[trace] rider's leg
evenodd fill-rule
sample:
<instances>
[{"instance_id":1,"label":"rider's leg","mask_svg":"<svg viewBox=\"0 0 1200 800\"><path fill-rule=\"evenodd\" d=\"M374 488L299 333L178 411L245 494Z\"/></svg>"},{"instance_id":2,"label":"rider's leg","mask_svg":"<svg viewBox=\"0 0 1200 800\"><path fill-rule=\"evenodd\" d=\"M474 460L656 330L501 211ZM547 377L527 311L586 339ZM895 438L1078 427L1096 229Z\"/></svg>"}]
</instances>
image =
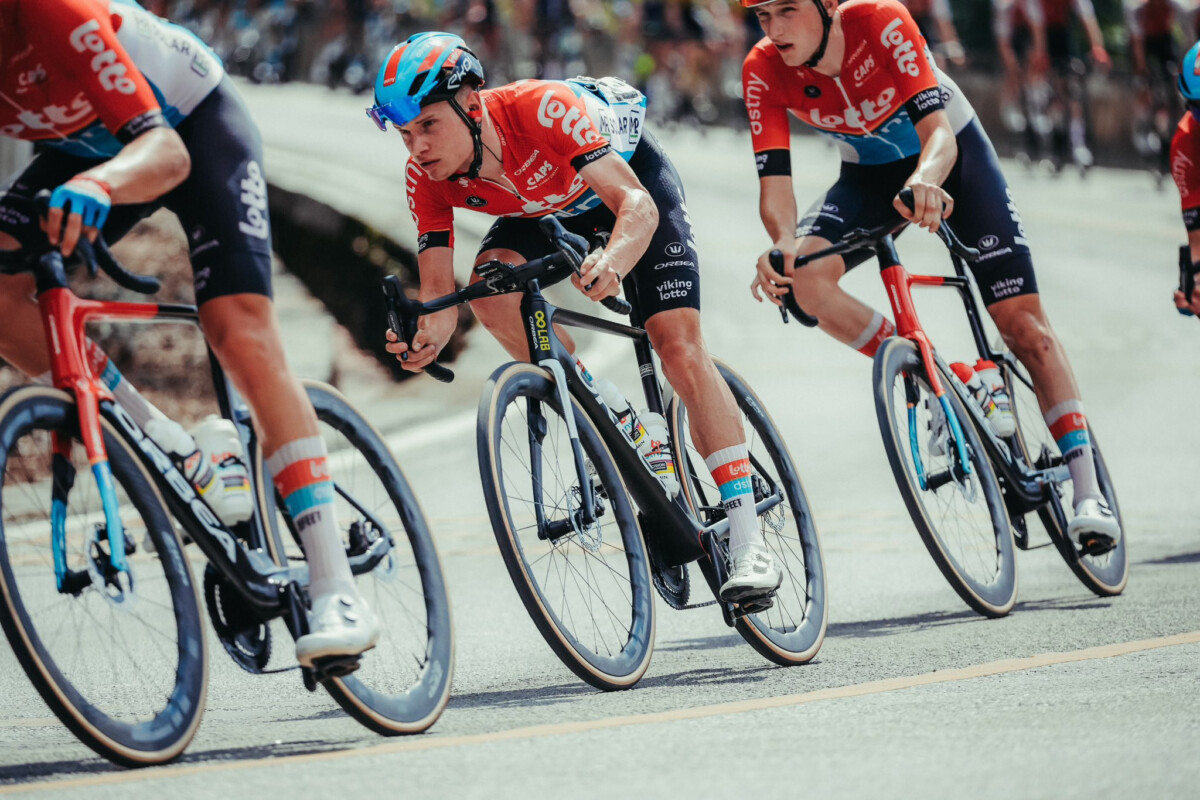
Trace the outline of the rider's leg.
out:
<instances>
[{"instance_id":1,"label":"rider's leg","mask_svg":"<svg viewBox=\"0 0 1200 800\"><path fill-rule=\"evenodd\" d=\"M313 615L312 633L297 640L297 657L305 666L324 656L357 654L373 645L378 638L379 626L358 593L345 551L335 511L336 495L329 472L325 444L319 433L316 415L303 388L288 366L273 305L269 297L252 292L214 297L201 304L200 315L205 337L231 381L252 409L266 460L302 543L309 568Z\"/></svg>"},{"instance_id":2,"label":"rider's leg","mask_svg":"<svg viewBox=\"0 0 1200 800\"><path fill-rule=\"evenodd\" d=\"M820 329L865 355L872 358L882 342L895 331L893 323L883 315L842 290L838 281L846 273L845 261L839 256L830 256L812 263L796 271L793 276L793 292L802 309L818 318ZM831 246L824 238L810 236L800 240L797 255L806 255Z\"/></svg>"},{"instance_id":3,"label":"rider's leg","mask_svg":"<svg viewBox=\"0 0 1200 800\"><path fill-rule=\"evenodd\" d=\"M1070 527L1071 534L1102 533L1114 539L1119 536L1119 527L1105 505L1096 474L1092 447L1079 391L1069 362L1060 342L1050 326L1037 294L1025 294L995 302L988 308L1005 342L1029 371L1046 422L1057 443L1070 472L1074 489L1073 506L1077 514Z\"/></svg>"},{"instance_id":4,"label":"rider's leg","mask_svg":"<svg viewBox=\"0 0 1200 800\"><path fill-rule=\"evenodd\" d=\"M736 599L776 587L777 570L772 563L756 514L749 456L736 402L713 362L702 336L699 310L688 307L664 310L649 317L645 326L654 348L659 353L665 377L688 409L692 438L717 484L730 525L729 554L735 565L741 565L746 557L760 554L765 558L755 558L751 565L762 572L761 580L770 585L745 587L732 596L723 591L725 599Z\"/></svg>"},{"instance_id":5,"label":"rider's leg","mask_svg":"<svg viewBox=\"0 0 1200 800\"><path fill-rule=\"evenodd\" d=\"M522 361L530 361L528 343L520 311L522 294L512 293L475 301L470 304L473 312L482 325L488 330L513 358ZM479 253L476 259L476 265L495 260L514 265L524 264L527 259L517 252L506 249L489 249ZM571 353L576 351L574 340L562 326L555 325L555 333ZM471 282L475 283L483 279L473 273Z\"/></svg>"}]
</instances>

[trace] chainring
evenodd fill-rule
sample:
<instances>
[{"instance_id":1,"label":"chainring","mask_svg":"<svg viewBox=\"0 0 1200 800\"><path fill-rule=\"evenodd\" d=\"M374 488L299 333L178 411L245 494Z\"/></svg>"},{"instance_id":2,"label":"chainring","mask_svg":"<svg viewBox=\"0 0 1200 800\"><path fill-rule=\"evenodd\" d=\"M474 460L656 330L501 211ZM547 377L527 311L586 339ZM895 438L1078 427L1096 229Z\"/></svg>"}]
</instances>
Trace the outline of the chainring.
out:
<instances>
[{"instance_id":1,"label":"chainring","mask_svg":"<svg viewBox=\"0 0 1200 800\"><path fill-rule=\"evenodd\" d=\"M210 619L221 643L234 662L247 672L254 674L264 674L271 655L271 634L269 626L248 610L232 585L209 563L204 571L204 592Z\"/></svg>"},{"instance_id":2,"label":"chainring","mask_svg":"<svg viewBox=\"0 0 1200 800\"><path fill-rule=\"evenodd\" d=\"M647 550L650 558L651 574L653 585L661 597L673 608L677 610L682 610L686 608L690 597L690 576L686 565L670 567L661 566L653 545L646 539ZM639 521L644 527L644 521L639 512Z\"/></svg>"}]
</instances>

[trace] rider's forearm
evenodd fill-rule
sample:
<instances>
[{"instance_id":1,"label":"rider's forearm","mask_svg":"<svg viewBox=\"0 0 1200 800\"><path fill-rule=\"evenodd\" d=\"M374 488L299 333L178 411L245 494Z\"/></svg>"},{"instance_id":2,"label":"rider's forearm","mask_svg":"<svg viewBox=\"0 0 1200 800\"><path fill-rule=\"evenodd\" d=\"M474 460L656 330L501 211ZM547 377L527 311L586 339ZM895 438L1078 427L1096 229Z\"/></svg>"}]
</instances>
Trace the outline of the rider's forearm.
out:
<instances>
[{"instance_id":1,"label":"rider's forearm","mask_svg":"<svg viewBox=\"0 0 1200 800\"><path fill-rule=\"evenodd\" d=\"M1192 263L1195 264L1200 262L1200 231L1189 231L1188 236L1188 242L1190 247Z\"/></svg>"},{"instance_id":2,"label":"rider's forearm","mask_svg":"<svg viewBox=\"0 0 1200 800\"><path fill-rule=\"evenodd\" d=\"M418 254L418 271L420 276L419 301L424 302L453 293L456 289L453 270L453 249L445 247L435 247Z\"/></svg>"},{"instance_id":3,"label":"rider's forearm","mask_svg":"<svg viewBox=\"0 0 1200 800\"><path fill-rule=\"evenodd\" d=\"M658 225L659 217L657 208L652 197L641 188L627 187L623 191L611 237L605 252L624 277L630 272L645 252Z\"/></svg>"},{"instance_id":4,"label":"rider's forearm","mask_svg":"<svg viewBox=\"0 0 1200 800\"><path fill-rule=\"evenodd\" d=\"M1104 49L1104 44L1102 32L1095 17L1084 19L1084 24L1089 38L1090 44L1093 49Z\"/></svg>"},{"instance_id":5,"label":"rider's forearm","mask_svg":"<svg viewBox=\"0 0 1200 800\"><path fill-rule=\"evenodd\" d=\"M113 158L81 174L109 184L113 204L143 203L153 201L180 185L190 173L191 161L185 145L175 129L161 127L151 129L131 141Z\"/></svg>"},{"instance_id":6,"label":"rider's forearm","mask_svg":"<svg viewBox=\"0 0 1200 800\"><path fill-rule=\"evenodd\" d=\"M786 178L786 190L783 182L776 175L760 179L760 216L765 228L773 243L794 239L798 221L797 208L790 180Z\"/></svg>"},{"instance_id":7,"label":"rider's forearm","mask_svg":"<svg viewBox=\"0 0 1200 800\"><path fill-rule=\"evenodd\" d=\"M908 183L923 182L941 186L949 175L958 157L958 153L956 137L948 125L934 125L922 139L921 146L921 154L916 168Z\"/></svg>"}]
</instances>

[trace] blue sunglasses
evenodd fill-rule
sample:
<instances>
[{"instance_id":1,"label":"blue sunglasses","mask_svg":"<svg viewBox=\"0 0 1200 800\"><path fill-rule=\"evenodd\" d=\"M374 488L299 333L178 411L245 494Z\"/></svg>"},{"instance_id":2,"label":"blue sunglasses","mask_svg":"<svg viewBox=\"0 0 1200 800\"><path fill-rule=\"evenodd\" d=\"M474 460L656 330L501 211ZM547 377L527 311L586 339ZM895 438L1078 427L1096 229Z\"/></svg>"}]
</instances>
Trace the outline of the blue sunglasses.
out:
<instances>
[{"instance_id":1,"label":"blue sunglasses","mask_svg":"<svg viewBox=\"0 0 1200 800\"><path fill-rule=\"evenodd\" d=\"M421 108L419 103L409 96L400 96L383 105L374 105L366 109L366 114L377 126L382 131L387 131L387 122L391 121L394 126L401 126L409 123L421 113Z\"/></svg>"}]
</instances>

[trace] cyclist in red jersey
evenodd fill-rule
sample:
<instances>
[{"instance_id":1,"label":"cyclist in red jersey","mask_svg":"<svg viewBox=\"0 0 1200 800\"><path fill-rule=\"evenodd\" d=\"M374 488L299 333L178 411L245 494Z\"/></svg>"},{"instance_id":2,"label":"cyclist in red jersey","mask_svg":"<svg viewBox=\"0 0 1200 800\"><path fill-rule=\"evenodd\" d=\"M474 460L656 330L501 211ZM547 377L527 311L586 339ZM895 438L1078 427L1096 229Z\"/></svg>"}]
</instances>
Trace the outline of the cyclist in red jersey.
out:
<instances>
[{"instance_id":1,"label":"cyclist in red jersey","mask_svg":"<svg viewBox=\"0 0 1200 800\"><path fill-rule=\"evenodd\" d=\"M1200 41L1188 51L1183 60L1177 85L1189 108L1180 121L1171 144L1170 157L1171 173L1180 193L1183 221L1188 234L1193 274L1200 272ZM1185 298L1182 291L1176 290L1173 297L1176 307L1200 315L1200 286L1196 287L1189 298Z\"/></svg>"},{"instance_id":2,"label":"cyclist in red jersey","mask_svg":"<svg viewBox=\"0 0 1200 800\"><path fill-rule=\"evenodd\" d=\"M269 221L259 133L216 55L189 32L157 18L129 0L0 0L0 133L37 143L35 157L0 196L0 250L15 251L48 239L68 255L82 237L116 240L161 204L177 213L188 237L202 328L220 363L250 405L277 486L297 526L310 565L311 632L297 641L297 658L308 666L321 657L356 655L375 645L379 623L356 589L334 514L334 494L315 414L302 387L287 366L271 299ZM29 376L47 375L50 363L30 274L0 275L0 355ZM110 364L104 379L123 402L138 400ZM44 233L32 199L41 189L52 189L51 207ZM130 411L144 423L160 415L143 401Z\"/></svg>"},{"instance_id":3,"label":"cyclist in red jersey","mask_svg":"<svg viewBox=\"0 0 1200 800\"><path fill-rule=\"evenodd\" d=\"M992 147L959 87L936 67L909 13L895 0L851 0L839 7L835 0L742 0L743 5L753 7L767 36L745 57L743 83L760 182L760 214L774 244L759 258L752 293L781 305L780 296L793 290L800 305L820 318L822 329L870 357L894 330L890 321L846 293L837 285L844 273L865 258L827 257L795 272L793 257L826 248L852 228L876 226L899 214L932 231L953 211L957 234L983 251L983 259L972 267L985 302L1004 339L1031 373L1042 409L1068 463L1073 481L1075 514L1069 529L1076 538L1120 540L1120 527L1100 495L1082 406L1070 365L1041 305L1025 232ZM802 216L798 217L791 176L788 112L840 143L843 161L839 181ZM768 263L769 252L777 248L785 254L786 275L779 276ZM913 190L916 211L910 212L895 195L905 186Z\"/></svg>"},{"instance_id":4,"label":"cyclist in red jersey","mask_svg":"<svg viewBox=\"0 0 1200 800\"><path fill-rule=\"evenodd\" d=\"M497 217L475 257L476 266L495 259L515 265L549 254L554 247L538 229L537 218L553 213L564 218L564 227L581 235L610 231L610 243L587 258L573 284L592 301L617 294L623 286L637 297L647 331L669 382L691 411L692 435L717 483L730 521L731 577L720 589L721 598L733 601L766 595L779 587L782 573L765 544L755 512L746 442L734 400L705 347L700 325L698 259L679 177L652 134L644 128L645 97L616 78L521 82L483 91L483 67L459 37L435 32L415 35L392 51L377 77L375 103L367 112L383 131L388 121L399 131L411 156L405 169L408 200L417 228L422 301L453 292L454 208L465 208ZM530 361L517 294L472 302L473 312L514 358ZM388 331L389 348L414 372L431 364L456 327L455 311L423 316L411 350ZM573 349L568 333L558 329L559 336Z\"/></svg>"}]
</instances>

